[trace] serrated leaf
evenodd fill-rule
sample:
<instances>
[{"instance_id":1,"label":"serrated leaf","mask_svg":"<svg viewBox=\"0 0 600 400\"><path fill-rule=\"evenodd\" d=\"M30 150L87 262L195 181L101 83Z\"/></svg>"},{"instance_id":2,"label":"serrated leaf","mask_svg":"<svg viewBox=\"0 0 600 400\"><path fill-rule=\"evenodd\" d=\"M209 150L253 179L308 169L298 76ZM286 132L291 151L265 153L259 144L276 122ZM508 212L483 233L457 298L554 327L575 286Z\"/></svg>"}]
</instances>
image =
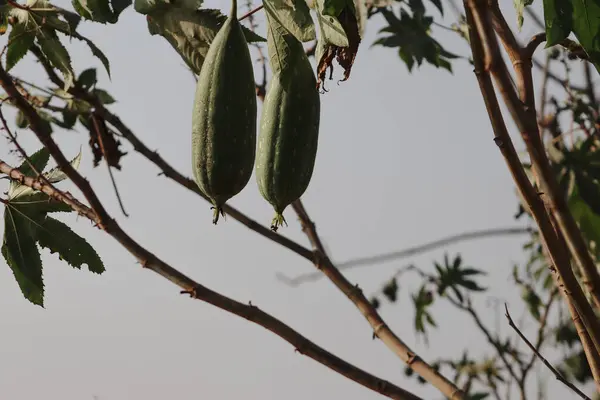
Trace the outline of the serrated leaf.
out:
<instances>
[{"instance_id":1,"label":"serrated leaf","mask_svg":"<svg viewBox=\"0 0 600 400\"><path fill-rule=\"evenodd\" d=\"M151 13L158 12L161 10L165 10L171 7L175 7L187 10L188 11L195 11L199 9L203 2L203 0L134 0L134 8L138 13L146 15Z\"/></svg>"},{"instance_id":2,"label":"serrated leaf","mask_svg":"<svg viewBox=\"0 0 600 400\"><path fill-rule=\"evenodd\" d=\"M43 306L44 288L42 274L42 264L39 251L36 244L35 235L37 225L35 221L21 214L12 206L6 206L4 216L5 229L2 249L2 253L7 263L13 272L15 278L25 298L34 304Z\"/></svg>"},{"instance_id":3,"label":"serrated leaf","mask_svg":"<svg viewBox=\"0 0 600 400\"><path fill-rule=\"evenodd\" d=\"M105 55L91 40L87 38L80 35L77 38L86 42L86 43L90 49L93 55L100 60L104 67L108 75L109 79L111 78L110 65L108 58Z\"/></svg>"},{"instance_id":4,"label":"serrated leaf","mask_svg":"<svg viewBox=\"0 0 600 400\"><path fill-rule=\"evenodd\" d=\"M310 41L316 39L316 32L313 20L312 20L308 6L304 0L265 0L263 3L265 11L271 19L276 20L297 39L302 42Z\"/></svg>"},{"instance_id":5,"label":"serrated leaf","mask_svg":"<svg viewBox=\"0 0 600 400\"><path fill-rule=\"evenodd\" d=\"M73 212L72 208L63 202L56 200L44 193L35 191L33 192L19 197L9 201L10 205L18 208L18 210L27 215L39 215L58 212L66 212L68 213Z\"/></svg>"},{"instance_id":6,"label":"serrated leaf","mask_svg":"<svg viewBox=\"0 0 600 400\"><path fill-rule=\"evenodd\" d=\"M93 93L94 93L101 103L105 105L109 105L115 103L116 101L109 93L102 89L94 89Z\"/></svg>"},{"instance_id":7,"label":"serrated leaf","mask_svg":"<svg viewBox=\"0 0 600 400\"><path fill-rule=\"evenodd\" d=\"M571 0L543 0L544 17L546 26L546 48L553 46L568 37L572 29L572 18L573 8Z\"/></svg>"},{"instance_id":8,"label":"serrated leaf","mask_svg":"<svg viewBox=\"0 0 600 400\"><path fill-rule=\"evenodd\" d=\"M92 246L83 238L71 230L68 226L61 222L50 217L46 217L41 227L38 232L38 241L40 246L49 250L53 253L57 252L61 260L65 261L73 267L80 269L83 264L87 265L89 271L100 274L105 271L103 263L99 256Z\"/></svg>"},{"instance_id":9,"label":"serrated leaf","mask_svg":"<svg viewBox=\"0 0 600 400\"><path fill-rule=\"evenodd\" d=\"M56 167L43 174L50 183L57 183L63 180L67 179L67 176L60 168ZM77 170L79 167L82 156L81 148L78 153L70 162L72 167Z\"/></svg>"},{"instance_id":10,"label":"serrated leaf","mask_svg":"<svg viewBox=\"0 0 600 400\"><path fill-rule=\"evenodd\" d=\"M339 47L349 47L349 41L346 33L340 21L336 17L325 15L323 11L324 4L324 0L317 0L317 18L319 26L319 41L324 45L333 45Z\"/></svg>"},{"instance_id":11,"label":"serrated leaf","mask_svg":"<svg viewBox=\"0 0 600 400\"><path fill-rule=\"evenodd\" d=\"M151 35L160 35L165 38L178 53L193 72L199 74L202 65L209 48L215 36L227 17L218 10L206 9L191 11L185 8L172 6L163 8L147 15L148 28ZM248 42L260 42L266 40L243 26L242 29Z\"/></svg>"},{"instance_id":12,"label":"serrated leaf","mask_svg":"<svg viewBox=\"0 0 600 400\"><path fill-rule=\"evenodd\" d=\"M6 70L9 71L21 60L31 47L33 45L35 37L35 31L32 26L27 26L23 23L19 23L12 26L12 28L8 39L9 41L6 56Z\"/></svg>"},{"instance_id":13,"label":"serrated leaf","mask_svg":"<svg viewBox=\"0 0 600 400\"><path fill-rule=\"evenodd\" d=\"M282 26L276 16L267 12L267 45L269 58L269 62L274 74L287 74L287 71L291 71L293 67L300 61L302 57L306 57L304 49L300 41L292 34Z\"/></svg>"},{"instance_id":14,"label":"serrated leaf","mask_svg":"<svg viewBox=\"0 0 600 400\"><path fill-rule=\"evenodd\" d=\"M54 31L46 28L41 28L37 33L36 38L41 50L52 65L63 73L65 87L62 89L66 90L73 85L74 75L71 64L71 60L68 52Z\"/></svg>"},{"instance_id":15,"label":"serrated leaf","mask_svg":"<svg viewBox=\"0 0 600 400\"><path fill-rule=\"evenodd\" d=\"M72 0L72 4L74 8L83 18L101 23L116 23L118 19L114 14L109 5L109 0Z\"/></svg>"},{"instance_id":16,"label":"serrated leaf","mask_svg":"<svg viewBox=\"0 0 600 400\"><path fill-rule=\"evenodd\" d=\"M573 12L573 24L572 29L577 39L583 47L599 73L600 73L600 3L596 0L572 0Z\"/></svg>"},{"instance_id":17,"label":"serrated leaf","mask_svg":"<svg viewBox=\"0 0 600 400\"><path fill-rule=\"evenodd\" d=\"M42 172L49 160L50 155L48 150L43 146L40 150L29 156L29 160L25 160L16 168L24 175L30 177L36 177L36 174L31 166L32 164L38 172ZM23 185L16 181L12 180L7 194L7 198L9 201L18 197L26 195L33 192L33 190L27 186Z\"/></svg>"},{"instance_id":18,"label":"serrated leaf","mask_svg":"<svg viewBox=\"0 0 600 400\"><path fill-rule=\"evenodd\" d=\"M96 68L91 68L84 70L79 76L78 75L77 82L83 89L87 90L89 89L97 83L97 72Z\"/></svg>"}]
</instances>

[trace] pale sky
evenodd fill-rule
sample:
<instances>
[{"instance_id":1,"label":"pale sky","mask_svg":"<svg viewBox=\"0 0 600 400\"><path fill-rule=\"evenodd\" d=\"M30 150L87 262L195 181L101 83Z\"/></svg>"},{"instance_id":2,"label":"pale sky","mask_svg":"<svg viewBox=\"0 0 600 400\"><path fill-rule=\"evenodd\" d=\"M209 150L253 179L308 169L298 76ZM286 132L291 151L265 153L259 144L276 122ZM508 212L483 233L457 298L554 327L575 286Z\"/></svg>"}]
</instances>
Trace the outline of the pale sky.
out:
<instances>
[{"instance_id":1,"label":"pale sky","mask_svg":"<svg viewBox=\"0 0 600 400\"><path fill-rule=\"evenodd\" d=\"M45 310L25 301L6 262L0 258L0 396L12 400L97 400L230 399L296 400L321 399L368 400L383 397L294 352L294 347L259 326L198 301L179 295L179 289L154 273L144 270L117 242L82 218L58 216L97 248L108 270L101 276L76 270L44 250ZM496 146L472 68L464 59L454 62L454 74L425 65L410 75L394 49L369 48L383 22L375 17L369 22L350 80L340 85L327 81L330 92L322 96L319 148L313 179L302 200L335 261L393 251L458 232L496 227L523 226L513 220L517 205L511 177ZM276 272L293 276L315 269L309 262L249 230L231 218L212 226L210 204L164 177L157 177L158 169L133 151L122 160L123 172L114 172L129 218L121 214L104 164L94 170L86 132L56 132L55 137L70 158L83 146L82 173L89 178L110 212L130 235L167 262L203 284L237 300L252 303L285 322L321 346L361 368L432 400L441 398L437 391L403 375L404 364L380 342L371 340L371 328L352 304L327 279L290 289L275 278ZM162 37L148 35L145 18L129 7L116 25L82 23L79 31L93 39L111 60L112 82L87 47L74 40L69 46L76 73L97 65L101 86L119 101L110 107L143 141L184 174L191 177L191 114L195 83L178 55ZM468 318L442 304L432 310L440 329L431 333L429 348L413 334L413 310L408 293L417 289L421 281L413 277L401 280L399 304L383 304L381 314L395 332L428 362L437 356L458 356L466 346L477 354L488 349ZM488 295L474 297L490 328L497 324L506 333L509 328L503 318L496 319L493 308L486 308L488 296L508 299L514 316L520 314L520 299L509 278L513 264L525 260L521 247L527 237L479 240L446 248L451 256L460 251L466 263L490 273L481 283L492 288ZM345 275L371 294L397 269L411 262L431 271L433 261L442 259L444 249L406 260L352 270ZM259 195L254 175L245 189L229 203L268 226L274 211ZM46 83L41 68L28 56L12 72L31 81ZM289 225L278 232L308 246L291 207L285 213ZM450 50L467 56L467 44L450 32L436 29L436 34ZM553 378L548 378L549 399L571 398L572 394ZM21 132L20 139L30 152L40 147L30 132ZM515 19L511 0L501 1L512 26ZM539 30L526 22L520 37L523 41ZM16 164L15 156L7 156L6 141L2 141L0 156ZM228 9L229 3L212 0L206 6ZM70 9L70 2L63 0L54 3ZM518 133L506 115L513 138ZM69 182L60 186L78 193ZM448 25L454 14L447 9Z\"/></svg>"}]
</instances>

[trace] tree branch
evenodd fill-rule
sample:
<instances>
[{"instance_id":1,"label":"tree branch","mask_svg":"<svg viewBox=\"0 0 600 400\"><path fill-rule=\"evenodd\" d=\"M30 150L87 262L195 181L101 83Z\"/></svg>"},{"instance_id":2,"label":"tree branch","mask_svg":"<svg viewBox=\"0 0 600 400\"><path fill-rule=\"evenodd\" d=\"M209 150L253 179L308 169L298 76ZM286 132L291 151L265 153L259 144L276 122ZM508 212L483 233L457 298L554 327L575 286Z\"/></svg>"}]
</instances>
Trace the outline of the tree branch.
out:
<instances>
[{"instance_id":1,"label":"tree branch","mask_svg":"<svg viewBox=\"0 0 600 400\"><path fill-rule=\"evenodd\" d=\"M496 228L465 232L455 234L426 243L400 250L377 255L353 259L335 264L339 271L376 264L405 258L463 241L493 237L524 234L533 232L531 228L525 228L516 227L512 228ZM314 272L297 275L299 276L290 278L278 273L278 277L287 284L291 286L298 286L306 282L315 281L323 277L322 272Z\"/></svg>"},{"instance_id":2,"label":"tree branch","mask_svg":"<svg viewBox=\"0 0 600 400\"><path fill-rule=\"evenodd\" d=\"M26 176L0 159L0 172L25 185L45 193L55 199L63 202L82 215L87 217L126 248L144 267L160 275L183 289L182 293L188 293L194 298L205 302L262 326L295 346L297 351L315 360L350 379L390 398L406 400L421 400L419 397L384 380L378 378L350 364L315 344L280 321L252 305L246 305L224 296L196 282L157 257L130 237L106 211L88 181L73 168L53 139L34 108L19 94L9 75L0 66L0 83L28 120L31 129L48 150L57 163L59 168L76 184L91 205L91 209L77 200L35 178Z\"/></svg>"},{"instance_id":3,"label":"tree branch","mask_svg":"<svg viewBox=\"0 0 600 400\"><path fill-rule=\"evenodd\" d=\"M584 278L583 282L592 297L595 308L600 308L600 275L588 249L582 234L568 207L551 167L541 138L536 114L535 95L533 84L531 56L520 48L510 30L497 30L498 35L505 44L507 51L515 57L512 61L516 72L519 94L519 98L515 98L511 93L507 93L506 66L501 60L497 46L493 45L495 37L489 28L481 31L486 39L491 56L497 61L491 71L503 93L505 101L522 136L530 156L534 172L538 180L538 184L547 200L549 209L556 219L558 225L563 233L569 249L580 268ZM499 11L494 7L492 11L495 19Z\"/></svg>"},{"instance_id":4,"label":"tree branch","mask_svg":"<svg viewBox=\"0 0 600 400\"><path fill-rule=\"evenodd\" d=\"M476 0L464 0L469 29L470 41L475 67L475 71L490 120L495 136L494 140L503 155L517 187L531 214L538 225L543 239L543 245L550 255L553 275L558 273L557 286L561 288L566 296L571 296L578 313L584 322L597 353L600 349L600 324L585 296L571 269L569 255L562 251L557 235L546 211L545 206L535 191L524 170L506 127L491 80L490 71L494 74L501 92L507 100L508 106L513 108L512 112L519 114L524 111L516 107L520 101L517 97L517 103L511 102L514 97L510 94L513 89L509 84L506 68L501 59L497 42L491 27L488 11ZM537 130L537 120L535 124Z\"/></svg>"},{"instance_id":5,"label":"tree branch","mask_svg":"<svg viewBox=\"0 0 600 400\"><path fill-rule=\"evenodd\" d=\"M317 255L315 266L341 291L350 299L373 328L373 336L378 338L414 371L444 394L448 399L453 400L465 399L465 393L454 384L434 369L407 346L388 326L365 296L359 287L351 284L341 273L330 260L312 222L300 200L296 200L292 205L301 222L303 230L309 239Z\"/></svg>"}]
</instances>

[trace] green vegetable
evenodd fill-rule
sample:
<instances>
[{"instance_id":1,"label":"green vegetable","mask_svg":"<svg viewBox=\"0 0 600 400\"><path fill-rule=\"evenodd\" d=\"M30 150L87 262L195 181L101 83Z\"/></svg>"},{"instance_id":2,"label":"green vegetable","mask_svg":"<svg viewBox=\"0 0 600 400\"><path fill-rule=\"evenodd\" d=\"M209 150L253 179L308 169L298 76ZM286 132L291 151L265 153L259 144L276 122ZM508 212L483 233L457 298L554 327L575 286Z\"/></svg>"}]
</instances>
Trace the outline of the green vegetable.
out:
<instances>
[{"instance_id":1,"label":"green vegetable","mask_svg":"<svg viewBox=\"0 0 600 400\"><path fill-rule=\"evenodd\" d=\"M314 72L301 44L293 35L285 33L273 36L283 31L281 26L271 26L268 40L276 42L269 49L272 61L275 57L279 57L276 69L268 88L264 103L261 119L256 166L257 181L260 193L274 208L276 213L270 228L275 230L286 221L282 214L286 207L301 196L307 188L312 176L316 158L320 117L320 100ZM274 50L283 48L288 53L284 55L287 62L281 62L282 53Z\"/></svg>"},{"instance_id":2,"label":"green vegetable","mask_svg":"<svg viewBox=\"0 0 600 400\"><path fill-rule=\"evenodd\" d=\"M200 189L212 201L214 212L213 223L217 223L219 214L223 215L222 206L231 198L240 192L247 184L252 173L256 150L256 122L257 110L254 74L249 49L241 25L237 19L237 1L233 0L230 14L211 43L199 75L195 96L192 126L192 155L194 178Z\"/></svg>"}]
</instances>

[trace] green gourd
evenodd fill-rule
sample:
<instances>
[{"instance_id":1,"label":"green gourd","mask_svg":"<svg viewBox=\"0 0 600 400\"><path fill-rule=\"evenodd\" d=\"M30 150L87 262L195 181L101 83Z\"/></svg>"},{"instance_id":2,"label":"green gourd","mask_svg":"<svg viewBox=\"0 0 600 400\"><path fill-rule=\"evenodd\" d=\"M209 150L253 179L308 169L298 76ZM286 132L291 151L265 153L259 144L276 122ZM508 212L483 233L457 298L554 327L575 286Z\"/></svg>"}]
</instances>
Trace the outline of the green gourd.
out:
<instances>
[{"instance_id":1,"label":"green gourd","mask_svg":"<svg viewBox=\"0 0 600 400\"><path fill-rule=\"evenodd\" d=\"M256 177L260 193L273 207L276 213L270 228L275 231L279 226L286 222L283 213L287 206L299 198L306 191L312 176L316 159L320 118L320 99L315 76L310 63L300 42L290 34L285 34L285 48L289 53L286 63L277 64L282 67L274 74L269 84L264 102L261 119L256 164Z\"/></svg>"},{"instance_id":2,"label":"green gourd","mask_svg":"<svg viewBox=\"0 0 600 400\"><path fill-rule=\"evenodd\" d=\"M217 223L220 214L224 216L222 208L227 201L241 191L249 182L255 162L257 113L256 94L253 66L248 47L241 25L237 18L237 1L233 0L230 14L211 43L199 75L195 95L192 123L192 157L194 178L199 188L212 202L214 211L213 224Z\"/></svg>"}]
</instances>

